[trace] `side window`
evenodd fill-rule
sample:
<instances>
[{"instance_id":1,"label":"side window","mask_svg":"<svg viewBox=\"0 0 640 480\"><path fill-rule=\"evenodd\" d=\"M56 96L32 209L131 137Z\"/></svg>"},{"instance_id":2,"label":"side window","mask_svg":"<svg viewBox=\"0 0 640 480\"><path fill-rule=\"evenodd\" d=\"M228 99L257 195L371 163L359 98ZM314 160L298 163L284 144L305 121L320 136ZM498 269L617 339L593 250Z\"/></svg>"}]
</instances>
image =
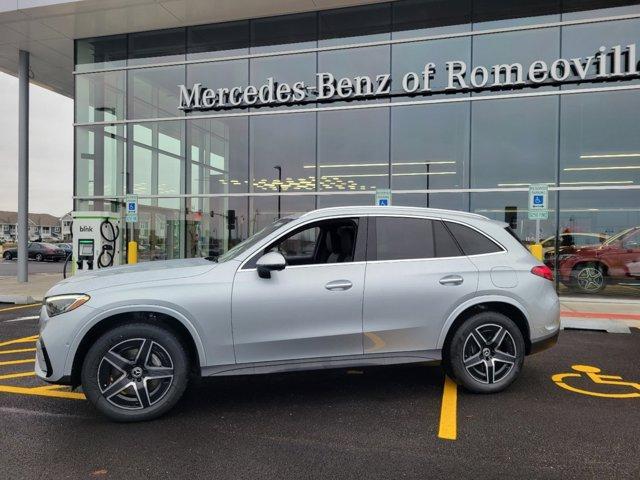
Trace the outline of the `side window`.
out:
<instances>
[{"instance_id":1,"label":"side window","mask_svg":"<svg viewBox=\"0 0 640 480\"><path fill-rule=\"evenodd\" d=\"M435 257L450 257L461 256L462 254L461 250L452 236L441 221L433 221L433 228L435 248Z\"/></svg>"},{"instance_id":2,"label":"side window","mask_svg":"<svg viewBox=\"0 0 640 480\"><path fill-rule=\"evenodd\" d=\"M276 251L284 255L288 265L308 265L353 262L356 251L356 244L358 228L358 219L348 218L342 218L316 222L297 229L280 238L261 251L256 254L245 264L244 269L255 268L258 259L267 252Z\"/></svg>"},{"instance_id":3,"label":"side window","mask_svg":"<svg viewBox=\"0 0 640 480\"><path fill-rule=\"evenodd\" d=\"M503 250L497 244L484 235L469 227L453 222L445 222L446 226L453 235L465 254L468 255L474 255L499 252Z\"/></svg>"},{"instance_id":4,"label":"side window","mask_svg":"<svg viewBox=\"0 0 640 480\"><path fill-rule=\"evenodd\" d=\"M640 247L640 230L635 231L637 232L632 233L626 237L623 241L622 246L623 244L623 248L632 249L636 249Z\"/></svg>"},{"instance_id":5,"label":"side window","mask_svg":"<svg viewBox=\"0 0 640 480\"><path fill-rule=\"evenodd\" d=\"M435 256L433 238L433 231L432 222L426 219L403 217L376 217L376 225L375 260L392 260L432 258Z\"/></svg>"}]
</instances>

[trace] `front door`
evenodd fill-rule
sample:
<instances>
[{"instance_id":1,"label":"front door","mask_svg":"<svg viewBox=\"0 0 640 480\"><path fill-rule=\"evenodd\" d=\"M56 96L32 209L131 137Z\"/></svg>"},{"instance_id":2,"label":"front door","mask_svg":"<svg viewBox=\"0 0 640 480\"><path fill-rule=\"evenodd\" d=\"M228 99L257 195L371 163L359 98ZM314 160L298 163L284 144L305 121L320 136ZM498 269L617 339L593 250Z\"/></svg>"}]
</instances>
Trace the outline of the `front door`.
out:
<instances>
[{"instance_id":1,"label":"front door","mask_svg":"<svg viewBox=\"0 0 640 480\"><path fill-rule=\"evenodd\" d=\"M478 280L477 268L461 251L441 221L422 218L382 216L370 221L363 324L364 328L364 353L398 352L432 350L437 348L438 339L445 321L459 303L476 292Z\"/></svg>"},{"instance_id":2,"label":"front door","mask_svg":"<svg viewBox=\"0 0 640 480\"><path fill-rule=\"evenodd\" d=\"M232 298L232 318L236 361L240 363L329 357L362 354L362 307L365 270L364 255L365 235L361 234L363 221L356 218L340 218L315 222L294 229L258 253L235 274ZM259 278L254 264L260 256L269 251L280 251L288 262L284 270L272 272L270 278Z\"/></svg>"}]
</instances>

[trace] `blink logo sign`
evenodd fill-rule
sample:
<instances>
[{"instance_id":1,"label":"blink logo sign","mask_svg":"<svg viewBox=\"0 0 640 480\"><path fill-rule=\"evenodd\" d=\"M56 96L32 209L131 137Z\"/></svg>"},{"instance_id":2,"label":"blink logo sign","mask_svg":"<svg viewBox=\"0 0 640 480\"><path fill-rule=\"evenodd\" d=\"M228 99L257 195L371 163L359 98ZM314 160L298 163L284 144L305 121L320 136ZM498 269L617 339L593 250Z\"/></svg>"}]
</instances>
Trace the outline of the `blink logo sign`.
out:
<instances>
[{"instance_id":1,"label":"blink logo sign","mask_svg":"<svg viewBox=\"0 0 640 480\"><path fill-rule=\"evenodd\" d=\"M460 91L509 88L586 81L599 81L638 76L638 63L635 43L625 46L619 45L609 48L602 46L594 54L584 57L560 58L550 63L538 59L527 65L519 63L508 63L485 66L481 65L470 68L463 60L446 61L442 66L429 61L420 72L408 72L401 77L394 93L422 95ZM315 85L308 85L303 81L280 83L272 76L262 85L256 85L211 88L197 82L190 87L179 85L180 110L206 110L237 107L288 104L299 104L308 102L381 97L392 95L392 81L390 73L382 73L374 77L362 76L336 78L331 72L316 73ZM441 75L446 76L445 88L436 91L432 90L433 80Z\"/></svg>"}]
</instances>

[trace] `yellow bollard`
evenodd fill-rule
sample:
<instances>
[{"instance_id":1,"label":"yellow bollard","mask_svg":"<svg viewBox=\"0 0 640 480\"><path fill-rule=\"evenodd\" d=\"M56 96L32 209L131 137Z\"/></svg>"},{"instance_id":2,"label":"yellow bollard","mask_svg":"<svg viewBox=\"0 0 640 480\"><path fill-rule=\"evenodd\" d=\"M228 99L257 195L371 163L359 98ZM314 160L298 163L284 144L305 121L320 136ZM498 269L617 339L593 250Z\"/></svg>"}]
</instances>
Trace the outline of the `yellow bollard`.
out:
<instances>
[{"instance_id":1,"label":"yellow bollard","mask_svg":"<svg viewBox=\"0 0 640 480\"><path fill-rule=\"evenodd\" d=\"M130 264L136 264L138 261L138 245L136 241L129 241L128 243L127 254L127 263Z\"/></svg>"},{"instance_id":2,"label":"yellow bollard","mask_svg":"<svg viewBox=\"0 0 640 480\"><path fill-rule=\"evenodd\" d=\"M535 243L528 246L531 253L534 257L540 261L544 260L543 259L543 249L542 245L538 243Z\"/></svg>"}]
</instances>

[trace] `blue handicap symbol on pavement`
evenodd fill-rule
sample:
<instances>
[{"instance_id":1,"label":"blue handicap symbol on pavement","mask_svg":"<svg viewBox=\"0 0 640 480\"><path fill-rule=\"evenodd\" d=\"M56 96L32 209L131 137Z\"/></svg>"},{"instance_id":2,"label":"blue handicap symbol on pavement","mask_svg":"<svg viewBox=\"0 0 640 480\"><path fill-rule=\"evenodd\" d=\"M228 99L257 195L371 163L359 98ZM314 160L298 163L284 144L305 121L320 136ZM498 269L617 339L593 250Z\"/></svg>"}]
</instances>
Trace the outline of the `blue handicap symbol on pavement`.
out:
<instances>
[{"instance_id":1,"label":"blue handicap symbol on pavement","mask_svg":"<svg viewBox=\"0 0 640 480\"><path fill-rule=\"evenodd\" d=\"M533 195L533 204L536 205L543 205L543 195Z\"/></svg>"}]
</instances>

